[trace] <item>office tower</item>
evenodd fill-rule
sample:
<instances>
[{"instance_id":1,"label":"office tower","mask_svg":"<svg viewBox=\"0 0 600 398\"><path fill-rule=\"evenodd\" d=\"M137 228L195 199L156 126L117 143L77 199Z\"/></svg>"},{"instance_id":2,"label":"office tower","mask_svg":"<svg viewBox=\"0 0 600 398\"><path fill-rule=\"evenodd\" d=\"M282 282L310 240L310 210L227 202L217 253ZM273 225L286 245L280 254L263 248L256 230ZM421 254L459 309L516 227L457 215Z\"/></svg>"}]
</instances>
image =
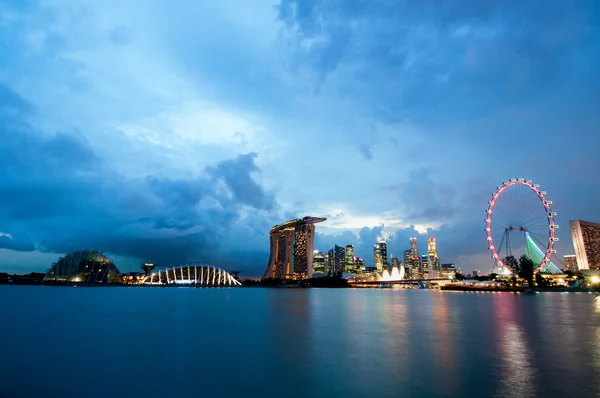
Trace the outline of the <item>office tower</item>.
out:
<instances>
[{"instance_id":1,"label":"office tower","mask_svg":"<svg viewBox=\"0 0 600 398\"><path fill-rule=\"evenodd\" d=\"M333 249L330 249L327 254L326 259L327 262L326 273L330 274L334 274L335 262L335 253Z\"/></svg>"},{"instance_id":2,"label":"office tower","mask_svg":"<svg viewBox=\"0 0 600 398\"><path fill-rule=\"evenodd\" d=\"M352 245L346 245L345 252L346 263L349 264L354 262L354 249Z\"/></svg>"},{"instance_id":3,"label":"office tower","mask_svg":"<svg viewBox=\"0 0 600 398\"><path fill-rule=\"evenodd\" d=\"M419 258L419 255L417 245L417 238L415 237L411 238L410 239L410 248L415 258Z\"/></svg>"},{"instance_id":4,"label":"office tower","mask_svg":"<svg viewBox=\"0 0 600 398\"><path fill-rule=\"evenodd\" d=\"M569 271L576 272L579 270L577 264L577 260L576 255L564 255L563 258L564 267L564 271Z\"/></svg>"},{"instance_id":5,"label":"office tower","mask_svg":"<svg viewBox=\"0 0 600 398\"><path fill-rule=\"evenodd\" d=\"M375 243L374 248L374 266L380 273L383 269L383 264L382 259L380 245Z\"/></svg>"},{"instance_id":6,"label":"office tower","mask_svg":"<svg viewBox=\"0 0 600 398\"><path fill-rule=\"evenodd\" d=\"M413 259L410 248L409 250L404 250L403 255L403 261L405 269L407 279L415 279L416 277L416 273L418 272L418 268L417 270L413 272Z\"/></svg>"},{"instance_id":7,"label":"office tower","mask_svg":"<svg viewBox=\"0 0 600 398\"><path fill-rule=\"evenodd\" d=\"M428 239L428 248L427 255L430 268L429 269L430 277L439 277L441 273L439 267L439 260L437 256L436 239L432 237Z\"/></svg>"},{"instance_id":8,"label":"office tower","mask_svg":"<svg viewBox=\"0 0 600 398\"><path fill-rule=\"evenodd\" d=\"M334 260L334 273L343 272L341 273L345 272L345 249L346 248L335 245L334 248L335 259Z\"/></svg>"},{"instance_id":9,"label":"office tower","mask_svg":"<svg viewBox=\"0 0 600 398\"><path fill-rule=\"evenodd\" d=\"M357 272L356 265L354 261L354 249L352 245L346 245L345 252L345 264L346 272L352 273L356 273Z\"/></svg>"},{"instance_id":10,"label":"office tower","mask_svg":"<svg viewBox=\"0 0 600 398\"><path fill-rule=\"evenodd\" d=\"M381 259L382 264L383 268L389 268L389 262L387 250L387 246L386 242L380 240L379 244Z\"/></svg>"},{"instance_id":11,"label":"office tower","mask_svg":"<svg viewBox=\"0 0 600 398\"><path fill-rule=\"evenodd\" d=\"M421 277L426 278L430 277L429 276L429 271L430 267L429 262L429 257L426 255L421 255L420 258L420 267L419 272Z\"/></svg>"},{"instance_id":12,"label":"office tower","mask_svg":"<svg viewBox=\"0 0 600 398\"><path fill-rule=\"evenodd\" d=\"M573 243L575 251L576 259L578 270L587 270L589 269L600 270L600 224L581 220L571 220L570 225Z\"/></svg>"},{"instance_id":13,"label":"office tower","mask_svg":"<svg viewBox=\"0 0 600 398\"><path fill-rule=\"evenodd\" d=\"M401 265L402 265L399 259L396 257L392 255L391 258L391 266L392 268L396 267L396 268L400 269Z\"/></svg>"},{"instance_id":14,"label":"office tower","mask_svg":"<svg viewBox=\"0 0 600 398\"><path fill-rule=\"evenodd\" d=\"M303 279L312 277L315 224L326 220L325 218L305 217L301 219L291 220L279 225L272 227L270 231L270 258L263 278L293 279Z\"/></svg>"},{"instance_id":15,"label":"office tower","mask_svg":"<svg viewBox=\"0 0 600 398\"><path fill-rule=\"evenodd\" d=\"M326 270L325 261L326 257L324 253L319 251L315 250L313 256L313 273L319 273L323 274L326 273L325 268Z\"/></svg>"}]
</instances>

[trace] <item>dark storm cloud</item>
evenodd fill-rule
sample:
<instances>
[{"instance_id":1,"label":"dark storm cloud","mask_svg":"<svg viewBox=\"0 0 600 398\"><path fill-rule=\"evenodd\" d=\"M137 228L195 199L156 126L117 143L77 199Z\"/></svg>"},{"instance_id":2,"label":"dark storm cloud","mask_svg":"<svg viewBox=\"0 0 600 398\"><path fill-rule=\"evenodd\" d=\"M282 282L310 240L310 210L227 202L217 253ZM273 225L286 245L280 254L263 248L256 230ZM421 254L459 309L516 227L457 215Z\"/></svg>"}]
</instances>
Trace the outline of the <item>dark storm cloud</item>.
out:
<instances>
[{"instance_id":1,"label":"dark storm cloud","mask_svg":"<svg viewBox=\"0 0 600 398\"><path fill-rule=\"evenodd\" d=\"M409 111L410 118L433 124L467 113L473 115L495 109L499 102L511 101L525 103L540 95L548 94L562 87L576 73L582 53L597 66L600 62L600 52L596 44L600 10L594 1L573 2L553 1L498 2L494 1L394 2L346 1L333 0L309 1L283 0L279 6L279 17L289 33L297 62L309 68L316 76L317 84L321 84L326 75L339 73L339 79L344 79L344 94L350 93L367 101L383 117L399 120Z\"/></svg>"},{"instance_id":2,"label":"dark storm cloud","mask_svg":"<svg viewBox=\"0 0 600 398\"><path fill-rule=\"evenodd\" d=\"M14 237L10 237L6 235L0 235L0 249L7 249L17 251L33 251L36 249L34 244L30 241L26 240L21 240Z\"/></svg>"},{"instance_id":3,"label":"dark storm cloud","mask_svg":"<svg viewBox=\"0 0 600 398\"><path fill-rule=\"evenodd\" d=\"M269 228L268 213L278 207L272 193L266 192L252 177L260 171L253 162L257 156L254 152L223 161L208 169L203 176L193 179L179 179L152 177L144 180L128 179L113 170L98 157L84 140L72 134L63 133L47 135L37 132L27 121L31 106L6 86L0 86L3 100L0 106L0 175L7 176L0 181L0 232L28 238L21 240L14 240L5 235L0 237L0 247L16 250L33 250L33 242L40 250L61 253L84 247L100 249L115 255L128 256L166 264L174 264L187 261L213 262L225 265L229 263L227 239L233 238L238 245L251 244ZM251 252L254 258L244 258L247 266L262 267L264 253L263 249ZM242 229L235 227L245 216L252 225L252 229ZM243 214L248 210L252 211L250 217ZM231 236L232 230L241 235Z\"/></svg>"}]
</instances>

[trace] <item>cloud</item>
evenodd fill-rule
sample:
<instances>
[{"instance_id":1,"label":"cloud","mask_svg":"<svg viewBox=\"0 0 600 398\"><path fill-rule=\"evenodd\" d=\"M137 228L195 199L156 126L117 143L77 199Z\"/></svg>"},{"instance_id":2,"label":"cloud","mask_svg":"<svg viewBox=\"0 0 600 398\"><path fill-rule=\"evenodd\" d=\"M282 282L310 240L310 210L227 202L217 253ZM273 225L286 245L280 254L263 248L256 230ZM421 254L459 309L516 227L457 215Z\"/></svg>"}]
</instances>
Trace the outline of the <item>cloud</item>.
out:
<instances>
[{"instance_id":1,"label":"cloud","mask_svg":"<svg viewBox=\"0 0 600 398\"><path fill-rule=\"evenodd\" d=\"M25 240L20 240L13 237L7 234L0 234L0 249L7 249L16 251L20 251L27 252L36 250L35 245L31 241Z\"/></svg>"},{"instance_id":2,"label":"cloud","mask_svg":"<svg viewBox=\"0 0 600 398\"><path fill-rule=\"evenodd\" d=\"M264 190L252 177L261 172L255 163L256 153L245 154L220 162L206 169L204 174L196 178L175 178L154 176L141 179L127 179L96 155L83 138L73 134L64 133L45 135L37 131L27 123L27 102L4 86L2 90L5 100L1 106L0 135L4 137L0 144L0 174L9 177L0 181L0 223L12 236L27 236L29 240L16 240L4 235L0 238L0 247L15 250L35 250L32 240L41 250L62 253L81 247L96 248L112 254L159 262L165 265L191 261L199 261L232 264L227 252L232 241L244 248L244 242L252 243L268 229L269 221L278 207L273 194ZM269 245L265 245L247 265L257 267L256 261L261 264ZM239 229L236 224L253 223L254 229ZM23 112L6 112L15 108ZM231 230L239 234L232 237Z\"/></svg>"},{"instance_id":3,"label":"cloud","mask_svg":"<svg viewBox=\"0 0 600 398\"><path fill-rule=\"evenodd\" d=\"M398 194L403 211L405 220L414 224L419 224L438 223L450 220L458 212L455 207L456 194L455 190L451 185L444 183L437 183L432 180L431 176L433 169L430 167L422 167L409 172L407 181L391 185L386 188Z\"/></svg>"}]
</instances>

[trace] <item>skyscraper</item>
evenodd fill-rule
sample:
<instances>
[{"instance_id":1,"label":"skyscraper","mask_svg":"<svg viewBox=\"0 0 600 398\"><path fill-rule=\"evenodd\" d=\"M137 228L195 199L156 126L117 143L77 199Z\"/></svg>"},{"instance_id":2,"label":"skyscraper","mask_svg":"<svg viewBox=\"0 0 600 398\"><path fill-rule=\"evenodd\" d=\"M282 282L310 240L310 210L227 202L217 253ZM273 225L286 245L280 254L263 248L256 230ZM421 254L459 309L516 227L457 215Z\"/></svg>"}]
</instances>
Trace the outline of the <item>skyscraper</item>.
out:
<instances>
[{"instance_id":1,"label":"skyscraper","mask_svg":"<svg viewBox=\"0 0 600 398\"><path fill-rule=\"evenodd\" d=\"M386 242L380 240L379 244L381 259L382 265L385 269L389 267L389 262L387 250L387 246Z\"/></svg>"},{"instance_id":2,"label":"skyscraper","mask_svg":"<svg viewBox=\"0 0 600 398\"><path fill-rule=\"evenodd\" d=\"M436 242L436 238L430 237L432 238L428 238L428 249L427 253L429 265L430 266L429 271L429 277L439 277L441 273L439 266L439 260L437 256Z\"/></svg>"},{"instance_id":3,"label":"skyscraper","mask_svg":"<svg viewBox=\"0 0 600 398\"><path fill-rule=\"evenodd\" d=\"M577 264L579 270L586 270L591 269L600 270L600 224L581 220L570 220L570 226Z\"/></svg>"},{"instance_id":4,"label":"skyscraper","mask_svg":"<svg viewBox=\"0 0 600 398\"><path fill-rule=\"evenodd\" d=\"M416 279L416 278L418 271L418 261L416 269L414 267L414 263L412 254L412 250L408 249L409 250L404 250L403 255L403 261L407 278L412 279Z\"/></svg>"},{"instance_id":5,"label":"skyscraper","mask_svg":"<svg viewBox=\"0 0 600 398\"><path fill-rule=\"evenodd\" d=\"M354 249L352 245L346 245L345 252L345 259L346 265L350 265L354 263Z\"/></svg>"},{"instance_id":6,"label":"skyscraper","mask_svg":"<svg viewBox=\"0 0 600 398\"><path fill-rule=\"evenodd\" d=\"M421 255L420 258L420 268L419 272L421 277L425 278L429 277L430 264L429 263L429 257L426 255Z\"/></svg>"},{"instance_id":7,"label":"skyscraper","mask_svg":"<svg viewBox=\"0 0 600 398\"><path fill-rule=\"evenodd\" d=\"M286 279L290 278L303 279L312 277L315 223L321 222L326 220L325 218L306 217L288 221L286 223L274 226L270 231L270 256L269 261L263 278L273 278Z\"/></svg>"},{"instance_id":8,"label":"skyscraper","mask_svg":"<svg viewBox=\"0 0 600 398\"><path fill-rule=\"evenodd\" d=\"M333 274L335 266L335 253L333 249L330 249L327 254L326 259L326 273L331 274Z\"/></svg>"},{"instance_id":9,"label":"skyscraper","mask_svg":"<svg viewBox=\"0 0 600 398\"><path fill-rule=\"evenodd\" d=\"M419 254L417 244L417 239L416 237L412 237L411 239L410 237L410 248L413 253L413 255L415 258L419 258Z\"/></svg>"},{"instance_id":10,"label":"skyscraper","mask_svg":"<svg viewBox=\"0 0 600 398\"><path fill-rule=\"evenodd\" d=\"M382 258L380 245L375 243L374 248L374 266L380 273L383 269L383 263Z\"/></svg>"},{"instance_id":11,"label":"skyscraper","mask_svg":"<svg viewBox=\"0 0 600 398\"><path fill-rule=\"evenodd\" d=\"M334 267L334 273L342 272L342 273L346 271L345 266L346 262L345 251L344 247L340 247L336 245L335 244L334 250L335 254Z\"/></svg>"},{"instance_id":12,"label":"skyscraper","mask_svg":"<svg viewBox=\"0 0 600 398\"><path fill-rule=\"evenodd\" d=\"M401 264L400 260L396 257L392 255L391 258L391 266L392 268L397 267L395 268L400 268L402 264Z\"/></svg>"}]
</instances>

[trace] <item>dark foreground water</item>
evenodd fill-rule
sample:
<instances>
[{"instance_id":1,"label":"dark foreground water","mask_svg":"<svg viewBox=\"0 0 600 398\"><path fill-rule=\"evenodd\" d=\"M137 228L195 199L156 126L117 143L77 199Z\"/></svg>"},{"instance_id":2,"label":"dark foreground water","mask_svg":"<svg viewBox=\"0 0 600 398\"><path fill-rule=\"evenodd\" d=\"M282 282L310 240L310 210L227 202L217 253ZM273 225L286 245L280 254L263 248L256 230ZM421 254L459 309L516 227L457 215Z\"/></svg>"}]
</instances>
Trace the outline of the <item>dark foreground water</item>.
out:
<instances>
[{"instance_id":1,"label":"dark foreground water","mask_svg":"<svg viewBox=\"0 0 600 398\"><path fill-rule=\"evenodd\" d=\"M496 397L600 397L600 297L586 293L546 293L531 295L504 293L467 293L413 290L291 289L92 288L0 286L0 397L207 397L230 396L253 397L435 397L439 396Z\"/></svg>"}]
</instances>

